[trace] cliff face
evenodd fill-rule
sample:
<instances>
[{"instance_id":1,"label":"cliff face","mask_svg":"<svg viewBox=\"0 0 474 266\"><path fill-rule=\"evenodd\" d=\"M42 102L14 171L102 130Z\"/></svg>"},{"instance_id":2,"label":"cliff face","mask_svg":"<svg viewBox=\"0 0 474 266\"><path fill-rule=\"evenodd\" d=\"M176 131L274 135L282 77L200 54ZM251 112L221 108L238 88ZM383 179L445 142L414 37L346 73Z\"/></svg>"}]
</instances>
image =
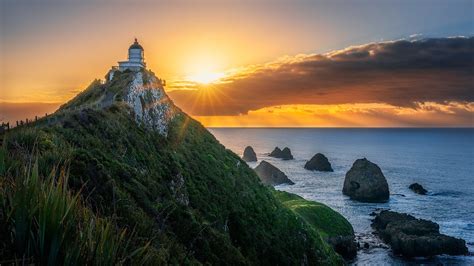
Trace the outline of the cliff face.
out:
<instances>
[{"instance_id":1,"label":"cliff face","mask_svg":"<svg viewBox=\"0 0 474 266\"><path fill-rule=\"evenodd\" d=\"M29 162L37 162L40 181L50 175L52 169L65 169L64 173L69 173L68 188L82 198L86 211L98 217L91 220L104 219L110 222L115 233L128 228L126 247L131 254L138 254L152 264L178 264L201 263L238 265L245 264L299 265L303 264L341 264L342 260L303 219L290 210L274 197L270 188L263 186L254 172L238 156L226 149L202 126L175 106L165 93L159 80L150 71L115 73L113 80L104 84L96 81L51 116L28 126L14 129L5 136L5 143L0 152L0 191L15 191L18 175L28 169ZM22 258L26 251L15 248L19 245L16 239L0 237L0 255L5 258ZM0 228L15 228L14 221L1 213L15 213L18 206L0 197ZM94 241L82 244L79 233L85 229L79 222L67 237L79 237L72 245L78 250ZM40 229L32 222L28 228L31 238L20 242L35 246ZM56 258L58 263L65 263L72 246L61 245ZM132 260L133 256L110 256L116 263ZM36 248L27 255L40 262L43 254L35 253ZM145 247L146 254L133 252L135 247ZM35 213L30 214L31 219L36 219Z\"/></svg>"},{"instance_id":2,"label":"cliff face","mask_svg":"<svg viewBox=\"0 0 474 266\"><path fill-rule=\"evenodd\" d=\"M137 72L132 74L133 78L124 95L124 101L133 109L133 113L136 121L148 128L158 131L161 135L166 135L168 130L168 124L174 116L177 110L168 97L158 79L153 75L147 74L143 72Z\"/></svg>"},{"instance_id":3,"label":"cliff face","mask_svg":"<svg viewBox=\"0 0 474 266\"><path fill-rule=\"evenodd\" d=\"M108 108L117 103L125 103L130 109L130 113L138 124L148 129L159 132L161 135L166 136L168 131L168 125L175 115L181 111L175 106L165 92L160 79L155 76L153 72L147 71L134 72L128 71L123 72L116 71L113 79L103 84L97 79L87 88L77 96L61 107L58 111L74 111L87 109L102 110Z\"/></svg>"}]
</instances>

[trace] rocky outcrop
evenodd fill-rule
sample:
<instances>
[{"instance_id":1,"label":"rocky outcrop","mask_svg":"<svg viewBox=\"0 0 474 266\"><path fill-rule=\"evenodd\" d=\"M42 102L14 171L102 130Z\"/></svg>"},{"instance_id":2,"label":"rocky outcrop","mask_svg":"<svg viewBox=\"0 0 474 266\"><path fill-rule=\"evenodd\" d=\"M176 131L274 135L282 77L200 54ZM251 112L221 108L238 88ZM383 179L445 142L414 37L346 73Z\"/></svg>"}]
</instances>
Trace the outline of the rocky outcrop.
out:
<instances>
[{"instance_id":1,"label":"rocky outcrop","mask_svg":"<svg viewBox=\"0 0 474 266\"><path fill-rule=\"evenodd\" d=\"M350 235L352 236L338 236L328 237L326 240L327 243L331 245L336 252L341 255L344 259L349 260L354 259L357 255L357 250L358 248L355 239L354 235Z\"/></svg>"},{"instance_id":2,"label":"rocky outcrop","mask_svg":"<svg viewBox=\"0 0 474 266\"><path fill-rule=\"evenodd\" d=\"M262 182L263 183L267 185L271 185L273 186L283 184L288 184L293 185L294 183L280 170L276 167L269 163L265 161L263 161L254 169L257 174Z\"/></svg>"},{"instance_id":3,"label":"rocky outcrop","mask_svg":"<svg viewBox=\"0 0 474 266\"><path fill-rule=\"evenodd\" d=\"M174 198L177 202L183 205L188 206L189 204L189 197L185 184L185 180L182 174L178 173L171 181L170 186L171 191Z\"/></svg>"},{"instance_id":4,"label":"rocky outcrop","mask_svg":"<svg viewBox=\"0 0 474 266\"><path fill-rule=\"evenodd\" d=\"M281 157L284 160L290 160L294 159L292 153L291 155L291 150L287 147L285 147L282 151L280 159Z\"/></svg>"},{"instance_id":5,"label":"rocky outcrop","mask_svg":"<svg viewBox=\"0 0 474 266\"><path fill-rule=\"evenodd\" d=\"M421 185L418 183L414 183L410 185L409 188L410 189L416 193L421 195L425 195L427 194L427 190Z\"/></svg>"},{"instance_id":6,"label":"rocky outcrop","mask_svg":"<svg viewBox=\"0 0 474 266\"><path fill-rule=\"evenodd\" d=\"M292 153L291 155L291 150L287 147L286 147L282 150L278 147L277 147L268 155L271 157L279 158L285 160L292 160L293 158Z\"/></svg>"},{"instance_id":7,"label":"rocky outcrop","mask_svg":"<svg viewBox=\"0 0 474 266\"><path fill-rule=\"evenodd\" d=\"M167 135L169 121L172 119L176 112L175 107L164 91L163 87L157 78L149 72L133 72L133 79L127 89L124 96L124 100L131 108L136 121L147 128L157 131L162 135Z\"/></svg>"},{"instance_id":8,"label":"rocky outcrop","mask_svg":"<svg viewBox=\"0 0 474 266\"><path fill-rule=\"evenodd\" d=\"M270 157L274 157L279 158L280 155L281 157L281 152L282 152L280 148L279 147L275 147L273 151L269 154Z\"/></svg>"},{"instance_id":9,"label":"rocky outcrop","mask_svg":"<svg viewBox=\"0 0 474 266\"><path fill-rule=\"evenodd\" d=\"M333 172L333 170L329 161L326 156L320 153L316 153L305 165L304 168L308 170L312 170L329 172Z\"/></svg>"},{"instance_id":10,"label":"rocky outcrop","mask_svg":"<svg viewBox=\"0 0 474 266\"><path fill-rule=\"evenodd\" d=\"M242 159L247 162L252 162L257 161L257 157L255 152L251 146L247 146L244 151L243 154Z\"/></svg>"},{"instance_id":11,"label":"rocky outcrop","mask_svg":"<svg viewBox=\"0 0 474 266\"><path fill-rule=\"evenodd\" d=\"M386 202L389 198L389 189L388 184L380 168L375 164L365 159L359 159L355 161L352 167L346 174L343 189L343 193L351 198L351 199L363 202Z\"/></svg>"},{"instance_id":12,"label":"rocky outcrop","mask_svg":"<svg viewBox=\"0 0 474 266\"><path fill-rule=\"evenodd\" d=\"M391 211L381 211L372 222L372 226L376 231L383 241L390 245L394 253L409 257L425 257L443 254L454 255L463 255L469 253L464 240L445 235L439 233L439 225L431 221L416 218L410 215Z\"/></svg>"}]
</instances>

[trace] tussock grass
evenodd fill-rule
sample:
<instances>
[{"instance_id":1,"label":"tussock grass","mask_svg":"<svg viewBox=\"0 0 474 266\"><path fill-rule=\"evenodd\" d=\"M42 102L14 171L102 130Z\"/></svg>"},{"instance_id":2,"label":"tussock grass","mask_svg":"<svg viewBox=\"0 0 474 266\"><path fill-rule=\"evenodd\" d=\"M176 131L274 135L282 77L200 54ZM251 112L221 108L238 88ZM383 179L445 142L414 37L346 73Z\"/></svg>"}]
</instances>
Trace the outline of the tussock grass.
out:
<instances>
[{"instance_id":1,"label":"tussock grass","mask_svg":"<svg viewBox=\"0 0 474 266\"><path fill-rule=\"evenodd\" d=\"M7 251L8 247L4 247L2 257L9 259L0 263L13 263L17 264L32 263L46 265L64 264L69 265L108 265L121 264L131 261L145 263L151 258L147 254L148 244L138 248L131 248L130 241L132 234L125 229L118 228L111 220L98 217L88 209L84 207L80 196L80 192L74 193L67 188L69 174L65 168L52 170L50 175L43 178L39 176L38 167L38 161L26 168L24 174L11 178L2 177L0 184L1 195L0 199L1 209L0 221L7 234L5 242L10 244L10 250Z\"/></svg>"}]
</instances>

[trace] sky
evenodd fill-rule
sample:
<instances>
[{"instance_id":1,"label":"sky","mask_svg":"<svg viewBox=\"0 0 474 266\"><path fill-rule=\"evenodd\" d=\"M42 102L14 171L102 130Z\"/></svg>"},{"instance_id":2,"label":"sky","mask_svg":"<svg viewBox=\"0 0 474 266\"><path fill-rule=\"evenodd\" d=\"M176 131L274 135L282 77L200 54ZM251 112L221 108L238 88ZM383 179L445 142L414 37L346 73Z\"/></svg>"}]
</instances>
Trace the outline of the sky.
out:
<instances>
[{"instance_id":1,"label":"sky","mask_svg":"<svg viewBox=\"0 0 474 266\"><path fill-rule=\"evenodd\" d=\"M126 59L128 47L136 36L144 48L147 66L168 84L166 90L177 105L207 126L394 127L473 126L474 98L474 46L474 9L472 0L373 0L333 1L201 0L148 1L76 0L0 0L0 120L10 121L54 111L61 104L72 98L96 78L102 78L117 61Z\"/></svg>"}]
</instances>

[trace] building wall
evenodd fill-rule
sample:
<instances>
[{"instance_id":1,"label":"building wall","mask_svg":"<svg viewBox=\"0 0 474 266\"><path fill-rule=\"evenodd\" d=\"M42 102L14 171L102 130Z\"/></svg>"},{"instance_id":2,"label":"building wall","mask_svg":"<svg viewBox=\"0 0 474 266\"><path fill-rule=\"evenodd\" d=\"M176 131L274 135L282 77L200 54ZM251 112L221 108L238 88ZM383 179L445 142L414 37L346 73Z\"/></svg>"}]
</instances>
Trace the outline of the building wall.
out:
<instances>
[{"instance_id":1,"label":"building wall","mask_svg":"<svg viewBox=\"0 0 474 266\"><path fill-rule=\"evenodd\" d=\"M144 53L142 49L129 49L128 54L128 61L122 61L118 62L119 66L118 65L118 70L123 71L128 69L134 71L138 71L144 68L146 68L146 65L144 61ZM109 79L111 79L110 75L109 74ZM113 73L111 76L113 77Z\"/></svg>"},{"instance_id":2,"label":"building wall","mask_svg":"<svg viewBox=\"0 0 474 266\"><path fill-rule=\"evenodd\" d=\"M122 61L124 62L119 62L119 70L122 71L128 69L132 70L137 71L143 68L145 68L145 65L142 63L126 61Z\"/></svg>"},{"instance_id":3,"label":"building wall","mask_svg":"<svg viewBox=\"0 0 474 266\"><path fill-rule=\"evenodd\" d=\"M129 54L128 58L130 62L143 62L144 57L143 56L143 50L139 49L129 49Z\"/></svg>"}]
</instances>

